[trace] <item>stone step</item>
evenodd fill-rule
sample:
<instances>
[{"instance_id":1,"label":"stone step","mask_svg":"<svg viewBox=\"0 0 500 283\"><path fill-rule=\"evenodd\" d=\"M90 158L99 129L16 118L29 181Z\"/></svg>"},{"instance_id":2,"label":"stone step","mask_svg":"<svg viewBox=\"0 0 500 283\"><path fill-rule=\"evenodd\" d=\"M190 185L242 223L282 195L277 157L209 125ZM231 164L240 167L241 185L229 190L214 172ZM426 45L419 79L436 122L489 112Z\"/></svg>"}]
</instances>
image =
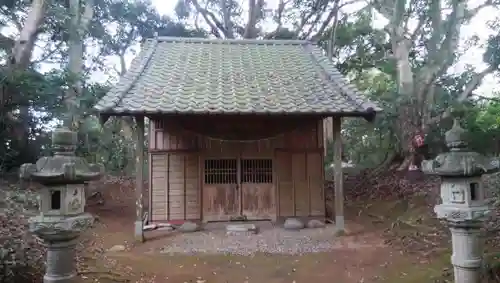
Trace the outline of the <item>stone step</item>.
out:
<instances>
[{"instance_id":1,"label":"stone step","mask_svg":"<svg viewBox=\"0 0 500 283\"><path fill-rule=\"evenodd\" d=\"M257 234L258 232L258 227L254 224L227 224L226 227L226 234L229 235L234 235L239 234L237 235L244 234Z\"/></svg>"}]
</instances>

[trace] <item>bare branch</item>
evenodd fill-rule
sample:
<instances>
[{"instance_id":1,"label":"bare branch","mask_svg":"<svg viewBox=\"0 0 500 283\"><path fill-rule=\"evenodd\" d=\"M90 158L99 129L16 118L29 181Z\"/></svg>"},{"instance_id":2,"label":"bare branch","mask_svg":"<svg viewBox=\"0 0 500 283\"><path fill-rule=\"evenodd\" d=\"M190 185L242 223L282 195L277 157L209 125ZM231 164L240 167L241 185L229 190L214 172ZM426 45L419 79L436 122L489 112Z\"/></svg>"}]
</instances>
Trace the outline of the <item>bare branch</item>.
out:
<instances>
[{"instance_id":1,"label":"bare branch","mask_svg":"<svg viewBox=\"0 0 500 283\"><path fill-rule=\"evenodd\" d=\"M21 31L23 27L21 19L18 16L15 12L12 12L8 14L10 14L10 18L12 22L13 22L16 27L19 33Z\"/></svg>"},{"instance_id":2,"label":"bare branch","mask_svg":"<svg viewBox=\"0 0 500 283\"><path fill-rule=\"evenodd\" d=\"M194 25L196 29L196 30L200 30L199 23L199 15L197 12L194 19Z\"/></svg>"},{"instance_id":3,"label":"bare branch","mask_svg":"<svg viewBox=\"0 0 500 283\"><path fill-rule=\"evenodd\" d=\"M342 4L340 4L340 0L335 0L334 2L334 6L331 11L323 22L322 24L316 33L318 35L319 35L323 34L332 21L333 18L333 23L335 26L338 20L338 18L339 10L346 6L359 2L361 0L354 0L348 1ZM336 29L336 27L333 28Z\"/></svg>"},{"instance_id":4,"label":"bare branch","mask_svg":"<svg viewBox=\"0 0 500 283\"><path fill-rule=\"evenodd\" d=\"M45 54L39 59L32 62L32 64L38 64L44 62L50 58L58 51L60 51L63 44L63 42L59 42L54 48Z\"/></svg>"},{"instance_id":5,"label":"bare branch","mask_svg":"<svg viewBox=\"0 0 500 283\"><path fill-rule=\"evenodd\" d=\"M391 19L393 16L394 12L394 8L396 4L395 0L368 0L367 3L376 10L387 19Z\"/></svg>"},{"instance_id":6,"label":"bare branch","mask_svg":"<svg viewBox=\"0 0 500 283\"><path fill-rule=\"evenodd\" d=\"M466 11L465 16L464 14L465 20L468 20L472 18L477 15L478 12L484 8L494 5L494 4L493 0L487 0L482 4L477 6L476 8Z\"/></svg>"},{"instance_id":7,"label":"bare branch","mask_svg":"<svg viewBox=\"0 0 500 283\"><path fill-rule=\"evenodd\" d=\"M417 25L415 29L410 34L410 39L412 42L416 40L417 40L418 37L422 35L423 30L423 26L425 25L427 18L425 15L423 15L419 17L419 20Z\"/></svg>"},{"instance_id":8,"label":"bare branch","mask_svg":"<svg viewBox=\"0 0 500 283\"><path fill-rule=\"evenodd\" d=\"M478 98L478 99L491 101L493 102L500 103L500 98L490 97L488 97L480 95L474 94L473 96Z\"/></svg>"},{"instance_id":9,"label":"bare branch","mask_svg":"<svg viewBox=\"0 0 500 283\"><path fill-rule=\"evenodd\" d=\"M303 30L305 26L309 21L317 12L319 9L321 5L321 0L316 0L314 3L314 5L310 10L308 13L303 12L305 13L301 16L301 20L296 30L296 34L298 34Z\"/></svg>"},{"instance_id":10,"label":"bare branch","mask_svg":"<svg viewBox=\"0 0 500 283\"><path fill-rule=\"evenodd\" d=\"M289 1L279 0L278 8L277 10L276 19L277 27L275 31L277 32L278 31L282 28L282 20L284 11L287 4L290 3L290 0Z\"/></svg>"},{"instance_id":11,"label":"bare branch","mask_svg":"<svg viewBox=\"0 0 500 283\"><path fill-rule=\"evenodd\" d=\"M121 72L116 66L113 66L113 69L119 76Z\"/></svg>"},{"instance_id":12,"label":"bare branch","mask_svg":"<svg viewBox=\"0 0 500 283\"><path fill-rule=\"evenodd\" d=\"M493 4L493 0L488 0L475 8L470 10L466 10L467 1L463 0L453 0L452 5L452 11L446 22L447 30L442 29L444 24L441 18L441 10L440 1L431 1L431 21L433 32L428 49L430 54L428 63L423 67L421 73L424 89L434 82L436 78L444 72L453 64L459 44L460 34L460 29L465 21L475 16L480 10ZM441 46L439 46L442 36L446 36Z\"/></svg>"},{"instance_id":13,"label":"bare branch","mask_svg":"<svg viewBox=\"0 0 500 283\"><path fill-rule=\"evenodd\" d=\"M498 66L489 66L489 67L474 76L473 77L465 87L464 89L457 99L457 101L461 102L468 98L477 87L479 87L485 77L490 74L498 70Z\"/></svg>"},{"instance_id":14,"label":"bare branch","mask_svg":"<svg viewBox=\"0 0 500 283\"><path fill-rule=\"evenodd\" d=\"M330 38L328 42L328 49L327 51L328 57L331 61L333 58L333 52L335 45L336 39L336 35L338 24L338 18L339 14L340 6L339 4L341 0L336 0L332 12L334 12L334 20L331 33ZM329 17L332 14L330 13Z\"/></svg>"},{"instance_id":15,"label":"bare branch","mask_svg":"<svg viewBox=\"0 0 500 283\"><path fill-rule=\"evenodd\" d=\"M207 24L211 29L212 34L213 34L218 38L223 38L223 35L225 35L223 26L217 19L214 14L209 11L206 9L202 8L197 0L190 0L190 1L194 6L197 12L200 13Z\"/></svg>"},{"instance_id":16,"label":"bare branch","mask_svg":"<svg viewBox=\"0 0 500 283\"><path fill-rule=\"evenodd\" d=\"M314 20L310 25L308 31L302 35L302 38L309 38L317 24L318 24L322 16L322 14L321 12L317 14Z\"/></svg>"}]
</instances>

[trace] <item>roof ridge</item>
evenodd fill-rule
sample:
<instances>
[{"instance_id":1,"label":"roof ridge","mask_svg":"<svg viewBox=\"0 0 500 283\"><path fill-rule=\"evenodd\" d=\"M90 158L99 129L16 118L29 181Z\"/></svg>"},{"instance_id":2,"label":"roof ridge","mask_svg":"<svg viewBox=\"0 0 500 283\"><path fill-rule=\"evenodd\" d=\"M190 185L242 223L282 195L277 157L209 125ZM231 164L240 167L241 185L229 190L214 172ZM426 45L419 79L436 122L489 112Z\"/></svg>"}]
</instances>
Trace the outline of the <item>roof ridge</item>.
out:
<instances>
[{"instance_id":1,"label":"roof ridge","mask_svg":"<svg viewBox=\"0 0 500 283\"><path fill-rule=\"evenodd\" d=\"M114 107L118 106L121 101L122 101L124 97L133 87L145 70L152 58L154 53L155 52L159 42L156 37L152 39L147 39L146 42L151 40L151 46L147 51L147 52L139 63L139 69L136 73L134 77L133 77L128 81L128 85L122 88L122 91L118 93L119 99L116 100L113 107Z\"/></svg>"},{"instance_id":2,"label":"roof ridge","mask_svg":"<svg viewBox=\"0 0 500 283\"><path fill-rule=\"evenodd\" d=\"M198 43L225 44L235 44L270 45L304 45L311 44L311 40L288 40L266 39L221 39L217 38L215 39L211 38L191 37L177 37L163 36L159 36L154 38L160 42L175 42Z\"/></svg>"},{"instance_id":3,"label":"roof ridge","mask_svg":"<svg viewBox=\"0 0 500 283\"><path fill-rule=\"evenodd\" d=\"M367 110L371 108L375 111L379 111L381 110L375 103L363 101L359 101L358 96L359 95L355 95L345 88L353 88L356 90L358 89L347 80L338 70L337 68L330 65L333 65L330 59L322 53L318 54L322 50L315 46L311 44L309 45L305 45L306 50L310 53L312 58L327 76L329 81L337 86L341 90L341 94L354 103L357 107L361 107ZM346 85L339 85L336 79L332 79L332 77L335 77L346 82Z\"/></svg>"}]
</instances>

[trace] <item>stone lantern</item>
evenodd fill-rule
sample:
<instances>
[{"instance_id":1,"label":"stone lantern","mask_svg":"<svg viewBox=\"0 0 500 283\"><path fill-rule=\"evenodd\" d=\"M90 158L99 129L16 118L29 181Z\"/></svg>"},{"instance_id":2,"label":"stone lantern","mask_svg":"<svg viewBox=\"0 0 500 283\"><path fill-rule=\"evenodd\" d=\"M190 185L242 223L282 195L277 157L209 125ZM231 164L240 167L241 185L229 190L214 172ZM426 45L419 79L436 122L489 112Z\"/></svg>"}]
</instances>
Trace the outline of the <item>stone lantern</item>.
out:
<instances>
[{"instance_id":1,"label":"stone lantern","mask_svg":"<svg viewBox=\"0 0 500 283\"><path fill-rule=\"evenodd\" d=\"M30 180L43 185L39 190L39 214L29 219L30 225L30 231L41 239L47 248L46 272L44 276L44 283L64 283L73 282L76 276L75 257L74 259L76 241L82 231L92 225L93 217L89 214L84 212L85 202L85 194L84 190L86 182L100 178L103 171L102 166L93 164L87 164L83 158L75 156L77 141L77 134L64 127L55 130L52 135L52 142L53 156L40 158L35 164L23 164L20 169L20 178Z\"/></svg>"},{"instance_id":2,"label":"stone lantern","mask_svg":"<svg viewBox=\"0 0 500 283\"><path fill-rule=\"evenodd\" d=\"M454 277L456 283L480 283L482 260L482 246L480 232L484 222L489 217L493 195L489 188L485 188L481 180L481 175L496 172L498 168L492 161L478 153L468 150L466 139L467 132L461 128L457 119L455 119L453 126L445 135L445 140L450 152L439 154L435 159L422 162L422 169L424 173L437 175L441 177L442 182L440 188L441 204L434 206L437 217L445 220L451 231L452 237L452 253L451 261L454 267Z\"/></svg>"}]
</instances>

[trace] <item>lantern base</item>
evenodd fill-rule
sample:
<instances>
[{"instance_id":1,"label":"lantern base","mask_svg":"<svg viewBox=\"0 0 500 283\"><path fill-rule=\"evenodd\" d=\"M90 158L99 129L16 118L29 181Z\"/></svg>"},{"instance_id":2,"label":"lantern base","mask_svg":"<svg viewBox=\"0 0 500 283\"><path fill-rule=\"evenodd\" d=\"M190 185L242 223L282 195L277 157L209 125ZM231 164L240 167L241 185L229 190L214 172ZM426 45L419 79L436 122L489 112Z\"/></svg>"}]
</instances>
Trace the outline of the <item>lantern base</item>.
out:
<instances>
[{"instance_id":1,"label":"lantern base","mask_svg":"<svg viewBox=\"0 0 500 283\"><path fill-rule=\"evenodd\" d=\"M58 241L50 241L44 240L43 244L47 247L46 266L46 270L43 279L43 283L74 283L76 279L77 275L75 260L75 256L77 240L76 238L68 239L59 238Z\"/></svg>"},{"instance_id":2,"label":"lantern base","mask_svg":"<svg viewBox=\"0 0 500 283\"><path fill-rule=\"evenodd\" d=\"M75 249L78 238L82 231L92 226L94 219L91 214L85 213L80 215L65 218L52 216L49 217L41 215L30 219L31 231L42 240L47 249L46 264L46 272L43 278L43 283L71 283L76 281Z\"/></svg>"},{"instance_id":3,"label":"lantern base","mask_svg":"<svg viewBox=\"0 0 500 283\"><path fill-rule=\"evenodd\" d=\"M451 261L454 268L454 278L456 283L477 283L481 282L482 255L483 253L481 235L480 237L481 226L481 222L465 222L457 223L448 221L448 225L451 231L452 237L452 252Z\"/></svg>"}]
</instances>

